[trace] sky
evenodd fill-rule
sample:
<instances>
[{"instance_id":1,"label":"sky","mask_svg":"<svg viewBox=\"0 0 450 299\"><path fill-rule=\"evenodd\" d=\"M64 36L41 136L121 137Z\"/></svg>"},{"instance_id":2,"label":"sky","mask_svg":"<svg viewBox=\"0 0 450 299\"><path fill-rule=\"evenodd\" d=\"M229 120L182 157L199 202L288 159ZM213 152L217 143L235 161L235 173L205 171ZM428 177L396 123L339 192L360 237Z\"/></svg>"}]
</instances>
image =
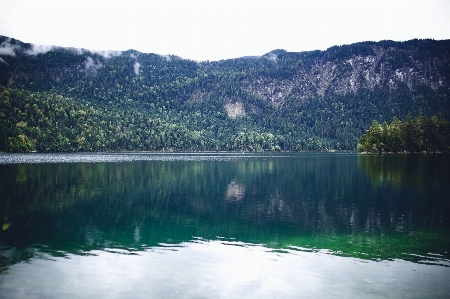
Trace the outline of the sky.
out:
<instances>
[{"instance_id":1,"label":"sky","mask_svg":"<svg viewBox=\"0 0 450 299\"><path fill-rule=\"evenodd\" d=\"M122 1L46 1L0 0L0 34L29 43L80 48L99 51L113 50L118 51L134 49L144 53L168 54L198 61L212 61L247 56L259 56L276 49L283 49L293 52L324 50L335 45L351 44L356 42L388 40L401 41L417 38L450 39L450 0L396 0L384 1L362 0L343 1L339 0L321 1L298 0L294 1L188 1L136 1L130 0Z\"/></svg>"}]
</instances>

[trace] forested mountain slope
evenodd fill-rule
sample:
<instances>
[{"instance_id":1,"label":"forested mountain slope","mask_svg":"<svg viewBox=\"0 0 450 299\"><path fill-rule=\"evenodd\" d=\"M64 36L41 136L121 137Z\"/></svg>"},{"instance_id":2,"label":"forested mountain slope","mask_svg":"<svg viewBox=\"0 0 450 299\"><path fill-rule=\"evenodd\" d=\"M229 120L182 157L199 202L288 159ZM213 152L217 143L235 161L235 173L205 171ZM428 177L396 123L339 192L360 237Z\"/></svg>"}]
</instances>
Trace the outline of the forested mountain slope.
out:
<instances>
[{"instance_id":1,"label":"forested mountain slope","mask_svg":"<svg viewBox=\"0 0 450 299\"><path fill-rule=\"evenodd\" d=\"M366 42L329 48L325 51L317 51L293 53L282 50L274 50L260 57L250 57L210 62L197 62L170 55L145 54L132 50L121 52L94 52L82 49L37 46L0 36L0 150L17 151L91 151L142 150L146 151L241 150L251 151L266 150L315 150L338 149L354 150L360 137L374 120L391 122L394 116L404 120L408 112L412 116L429 116L441 113L444 118L450 119L450 40L437 41L426 40Z\"/></svg>"}]
</instances>

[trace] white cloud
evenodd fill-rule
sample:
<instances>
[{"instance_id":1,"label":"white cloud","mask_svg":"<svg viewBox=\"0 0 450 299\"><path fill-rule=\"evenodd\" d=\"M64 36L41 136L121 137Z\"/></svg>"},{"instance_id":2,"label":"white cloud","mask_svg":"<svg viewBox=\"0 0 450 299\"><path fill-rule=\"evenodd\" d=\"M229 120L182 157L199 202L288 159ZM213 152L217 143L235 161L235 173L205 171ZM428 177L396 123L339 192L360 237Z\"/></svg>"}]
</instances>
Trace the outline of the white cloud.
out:
<instances>
[{"instance_id":1,"label":"white cloud","mask_svg":"<svg viewBox=\"0 0 450 299\"><path fill-rule=\"evenodd\" d=\"M268 53L270 54L263 56L266 57L268 59L273 61L276 62L278 61L278 55L274 53Z\"/></svg>"},{"instance_id":2,"label":"white cloud","mask_svg":"<svg viewBox=\"0 0 450 299\"><path fill-rule=\"evenodd\" d=\"M87 57L86 61L84 62L85 70L86 71L95 71L99 69L103 66L101 62L97 59L96 62L90 57Z\"/></svg>"},{"instance_id":3,"label":"white cloud","mask_svg":"<svg viewBox=\"0 0 450 299\"><path fill-rule=\"evenodd\" d=\"M42 45L32 44L31 49L24 51L25 54L32 55L43 54L56 48L55 46Z\"/></svg>"},{"instance_id":4,"label":"white cloud","mask_svg":"<svg viewBox=\"0 0 450 299\"><path fill-rule=\"evenodd\" d=\"M0 55L16 56L15 55L16 53L14 52L19 51L22 49L17 45L13 45L10 43L11 39L7 39L2 43L0 45Z\"/></svg>"},{"instance_id":5,"label":"white cloud","mask_svg":"<svg viewBox=\"0 0 450 299\"><path fill-rule=\"evenodd\" d=\"M109 59L113 57L122 55L122 51L118 51L112 50L102 51L90 50L90 52L98 54L102 56L106 59Z\"/></svg>"},{"instance_id":6,"label":"white cloud","mask_svg":"<svg viewBox=\"0 0 450 299\"><path fill-rule=\"evenodd\" d=\"M32 44L30 49L25 50L18 45L11 44L11 39L9 38L0 44L0 55L16 56L16 52L22 52L22 50L24 54L31 55L36 55L41 53L45 53L55 48L54 46L50 46L42 45Z\"/></svg>"},{"instance_id":7,"label":"white cloud","mask_svg":"<svg viewBox=\"0 0 450 299\"><path fill-rule=\"evenodd\" d=\"M139 62L136 61L133 66L134 70L134 73L137 75L139 75L140 66L141 66Z\"/></svg>"},{"instance_id":8,"label":"white cloud","mask_svg":"<svg viewBox=\"0 0 450 299\"><path fill-rule=\"evenodd\" d=\"M105 60L109 59L113 57L122 55L123 52L121 51L110 50L104 51L100 50L96 50L81 48L68 47L64 49L66 49L72 51L77 54L79 55L88 54L96 54L102 56Z\"/></svg>"}]
</instances>

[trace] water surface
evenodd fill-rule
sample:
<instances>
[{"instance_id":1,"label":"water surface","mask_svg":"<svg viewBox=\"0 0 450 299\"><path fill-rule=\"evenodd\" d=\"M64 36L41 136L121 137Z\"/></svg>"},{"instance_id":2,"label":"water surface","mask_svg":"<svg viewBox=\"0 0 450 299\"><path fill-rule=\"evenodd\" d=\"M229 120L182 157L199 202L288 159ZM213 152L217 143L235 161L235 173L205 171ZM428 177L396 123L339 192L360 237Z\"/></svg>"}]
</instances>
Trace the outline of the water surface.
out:
<instances>
[{"instance_id":1,"label":"water surface","mask_svg":"<svg viewBox=\"0 0 450 299\"><path fill-rule=\"evenodd\" d=\"M446 298L450 291L450 216L449 157L444 155L405 155L371 156L346 153L320 154L285 154L199 153L192 154L111 153L101 154L0 154L0 215L2 222L0 237L0 298L141 298L256 298L349 298Z\"/></svg>"}]
</instances>

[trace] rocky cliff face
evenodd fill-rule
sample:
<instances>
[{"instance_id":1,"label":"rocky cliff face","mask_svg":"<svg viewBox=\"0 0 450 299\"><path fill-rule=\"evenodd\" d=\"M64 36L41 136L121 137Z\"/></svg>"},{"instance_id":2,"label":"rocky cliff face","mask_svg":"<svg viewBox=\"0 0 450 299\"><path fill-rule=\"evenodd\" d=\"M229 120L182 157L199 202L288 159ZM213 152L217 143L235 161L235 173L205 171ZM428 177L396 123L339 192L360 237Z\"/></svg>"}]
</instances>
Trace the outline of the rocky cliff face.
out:
<instances>
[{"instance_id":1,"label":"rocky cliff face","mask_svg":"<svg viewBox=\"0 0 450 299\"><path fill-rule=\"evenodd\" d=\"M261 75L242 80L242 86L248 93L265 100L276 107L281 107L288 100L300 101L317 96L323 97L341 95L363 91L372 91L376 88L384 89L388 91L395 90L401 85L406 85L411 91L420 86L426 86L436 91L440 88L448 90L450 77L449 71L450 49L435 55L424 53L419 55L417 47L406 49L391 46L387 48L374 44L369 46L372 53L367 55L352 54L342 58L328 59L326 53L319 53L306 65L297 66L294 75L288 78L274 78Z\"/></svg>"},{"instance_id":2,"label":"rocky cliff face","mask_svg":"<svg viewBox=\"0 0 450 299\"><path fill-rule=\"evenodd\" d=\"M260 57L242 58L209 63L198 63L192 62L190 67L194 74L187 76L185 70L181 70L182 80L171 75L174 70L172 66L185 60L175 57L140 53L133 50L125 52L92 52L82 49L68 49L57 47L44 47L24 43L1 36L0 41L0 63L3 85L14 86L24 86L44 80L59 83L75 75L80 81L89 76L93 77L102 75L106 68L113 69L115 73L125 71L119 68L129 67L130 77L142 75L164 79L166 84L177 79L177 88L185 89L186 78L195 79L199 88L188 90L192 101L205 100L213 89L223 95L224 104L239 100L239 96L226 94L224 84L234 86L234 90L239 89L255 97L266 101L275 107L282 107L288 101L301 101L313 97L321 97L336 96L373 90L378 88L390 91L405 85L412 91L419 86L428 87L435 91L440 88L448 90L450 81L450 40L441 41L427 40L413 40L401 43L392 41L368 42L331 48L325 51L320 51L293 53L282 50L275 50ZM114 58L128 58L130 66L118 66ZM208 84L201 84L209 75ZM231 77L232 83L222 79ZM117 76L114 83L121 83ZM160 60L155 64L155 57ZM127 85L132 82L122 82ZM65 50L64 60L62 54Z\"/></svg>"}]
</instances>

